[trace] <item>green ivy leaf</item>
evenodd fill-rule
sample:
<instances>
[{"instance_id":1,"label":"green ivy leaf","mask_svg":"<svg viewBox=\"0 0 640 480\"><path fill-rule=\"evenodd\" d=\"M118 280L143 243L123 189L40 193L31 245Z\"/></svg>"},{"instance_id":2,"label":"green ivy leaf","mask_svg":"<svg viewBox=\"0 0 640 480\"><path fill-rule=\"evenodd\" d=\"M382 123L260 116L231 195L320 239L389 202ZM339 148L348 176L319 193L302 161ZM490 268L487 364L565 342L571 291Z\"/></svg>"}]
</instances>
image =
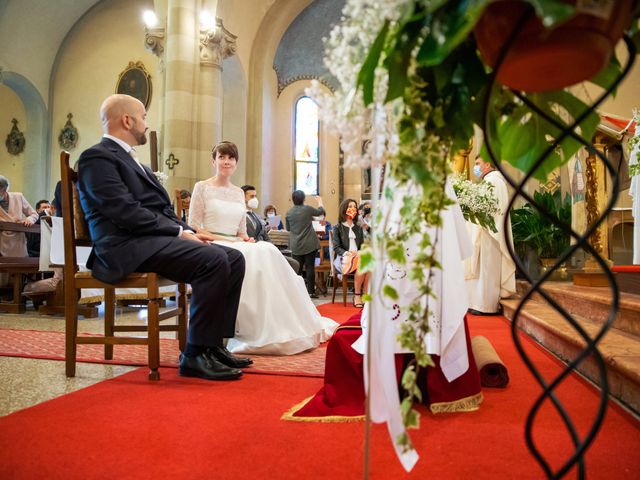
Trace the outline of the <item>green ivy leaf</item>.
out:
<instances>
[{"instance_id":1,"label":"green ivy leaf","mask_svg":"<svg viewBox=\"0 0 640 480\"><path fill-rule=\"evenodd\" d=\"M395 301L399 298L399 296L395 288L387 284L386 283L383 287L383 295L384 295Z\"/></svg>"}]
</instances>

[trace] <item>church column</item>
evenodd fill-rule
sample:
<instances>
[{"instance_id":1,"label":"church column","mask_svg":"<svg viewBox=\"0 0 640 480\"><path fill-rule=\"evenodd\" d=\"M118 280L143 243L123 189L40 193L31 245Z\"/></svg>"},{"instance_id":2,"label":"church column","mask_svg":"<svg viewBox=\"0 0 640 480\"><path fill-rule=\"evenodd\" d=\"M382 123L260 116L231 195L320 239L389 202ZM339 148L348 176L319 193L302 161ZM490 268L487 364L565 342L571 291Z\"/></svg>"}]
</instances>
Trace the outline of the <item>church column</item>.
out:
<instances>
[{"instance_id":1,"label":"church column","mask_svg":"<svg viewBox=\"0 0 640 480\"><path fill-rule=\"evenodd\" d=\"M194 87L198 65L198 37L193 33L198 31L198 12L196 0L168 0L167 11L165 51L165 89L163 115L162 155L163 171L169 175L167 190L171 193L174 188L192 188L197 175L197 171L195 163L194 146L196 123L194 119Z\"/></svg>"},{"instance_id":2,"label":"church column","mask_svg":"<svg viewBox=\"0 0 640 480\"><path fill-rule=\"evenodd\" d=\"M213 146L222 139L222 101L222 61L236 53L236 36L225 29L221 18L216 18L215 27L209 29L203 28L200 32L199 58L200 66L198 93L198 138L196 148L196 172L198 179L204 179L212 175L211 150Z\"/></svg>"}]
</instances>

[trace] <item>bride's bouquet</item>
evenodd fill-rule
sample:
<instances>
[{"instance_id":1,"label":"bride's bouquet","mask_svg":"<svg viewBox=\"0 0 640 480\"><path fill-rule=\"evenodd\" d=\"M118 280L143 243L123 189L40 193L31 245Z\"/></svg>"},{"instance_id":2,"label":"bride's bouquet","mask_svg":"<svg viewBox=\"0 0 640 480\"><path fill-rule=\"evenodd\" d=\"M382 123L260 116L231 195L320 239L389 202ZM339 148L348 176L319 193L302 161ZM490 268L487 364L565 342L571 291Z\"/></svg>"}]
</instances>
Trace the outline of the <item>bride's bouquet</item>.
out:
<instances>
[{"instance_id":1,"label":"bride's bouquet","mask_svg":"<svg viewBox=\"0 0 640 480\"><path fill-rule=\"evenodd\" d=\"M466 179L460 175L453 175L452 184L464 217L466 220L488 229L495 233L497 232L494 217L499 211L498 201L493 191L493 185L488 182L481 182L477 183Z\"/></svg>"}]
</instances>

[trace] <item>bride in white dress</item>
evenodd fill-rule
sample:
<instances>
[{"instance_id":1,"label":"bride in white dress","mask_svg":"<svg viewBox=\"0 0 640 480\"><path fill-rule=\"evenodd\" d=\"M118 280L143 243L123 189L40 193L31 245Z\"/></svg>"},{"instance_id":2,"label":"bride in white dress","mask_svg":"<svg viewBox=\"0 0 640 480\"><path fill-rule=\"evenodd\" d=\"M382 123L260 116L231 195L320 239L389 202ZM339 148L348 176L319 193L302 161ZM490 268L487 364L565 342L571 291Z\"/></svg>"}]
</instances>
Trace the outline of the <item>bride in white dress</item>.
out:
<instances>
[{"instance_id":1,"label":"bride in white dress","mask_svg":"<svg viewBox=\"0 0 640 480\"><path fill-rule=\"evenodd\" d=\"M216 242L241 251L245 258L246 267L236 325L236 336L228 341L227 349L235 353L289 355L317 347L320 343L328 340L338 326L333 320L321 316L309 297L302 277L296 275L278 249L269 242L256 242L246 235L246 212L244 192L238 187L232 184L230 178L237 168L237 147L232 142L222 142L214 147L212 154L216 176L196 183L193 190L189 212L189 224L197 230L204 229L214 234L217 238Z\"/></svg>"}]
</instances>

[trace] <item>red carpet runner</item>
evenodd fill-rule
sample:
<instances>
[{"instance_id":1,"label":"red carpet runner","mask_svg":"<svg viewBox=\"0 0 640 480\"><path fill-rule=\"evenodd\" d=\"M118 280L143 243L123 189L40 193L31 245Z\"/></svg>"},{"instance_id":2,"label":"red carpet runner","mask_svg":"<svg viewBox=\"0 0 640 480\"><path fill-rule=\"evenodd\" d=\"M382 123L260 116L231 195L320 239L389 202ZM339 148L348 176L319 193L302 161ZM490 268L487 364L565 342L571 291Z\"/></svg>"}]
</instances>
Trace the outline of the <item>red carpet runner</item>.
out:
<instances>
[{"instance_id":1,"label":"red carpet runner","mask_svg":"<svg viewBox=\"0 0 640 480\"><path fill-rule=\"evenodd\" d=\"M64 360L64 332L6 329L0 329L0 356L7 356L56 360ZM247 373L255 373L322 377L324 372L325 352L324 347L290 356L250 355L254 360L254 365ZM100 345L78 345L78 361L92 363L106 363L122 365L147 365L147 347L142 345L118 345L114 347L114 360L108 361L104 360L104 347ZM169 339L161 339L160 357L161 367L177 367L179 353L177 340ZM355 313L358 309L330 303L317 307L322 315L334 319L340 323Z\"/></svg>"},{"instance_id":2,"label":"red carpet runner","mask_svg":"<svg viewBox=\"0 0 640 480\"><path fill-rule=\"evenodd\" d=\"M283 376L247 375L239 381L211 382L177 377L177 369L163 369L160 383L148 382L144 368L0 419L0 479L76 479L99 478L140 479L206 478L227 479L362 479L364 423L293 423L278 419L297 399L312 395L322 386L322 379ZM539 390L514 350L506 321L495 317L477 317L470 320L471 335L483 335L489 338L510 370L511 382L505 390L484 389L485 400L478 412L434 416L424 411L420 430L410 434L422 458L412 473L405 475L394 456L385 426L375 425L372 432L371 479L423 478L442 479L480 478L501 479L543 478L542 472L530 456L524 442L524 419ZM586 459L588 479L634 479L640 470L640 430L638 422L614 406L608 410L605 423ZM567 454L568 437L559 426L557 415L549 408L543 408L535 424L535 438L554 466ZM596 406L596 390L573 376L560 388L559 396L570 411L579 429L583 430ZM524 342L545 377L559 370L558 363L529 341Z\"/></svg>"}]
</instances>

